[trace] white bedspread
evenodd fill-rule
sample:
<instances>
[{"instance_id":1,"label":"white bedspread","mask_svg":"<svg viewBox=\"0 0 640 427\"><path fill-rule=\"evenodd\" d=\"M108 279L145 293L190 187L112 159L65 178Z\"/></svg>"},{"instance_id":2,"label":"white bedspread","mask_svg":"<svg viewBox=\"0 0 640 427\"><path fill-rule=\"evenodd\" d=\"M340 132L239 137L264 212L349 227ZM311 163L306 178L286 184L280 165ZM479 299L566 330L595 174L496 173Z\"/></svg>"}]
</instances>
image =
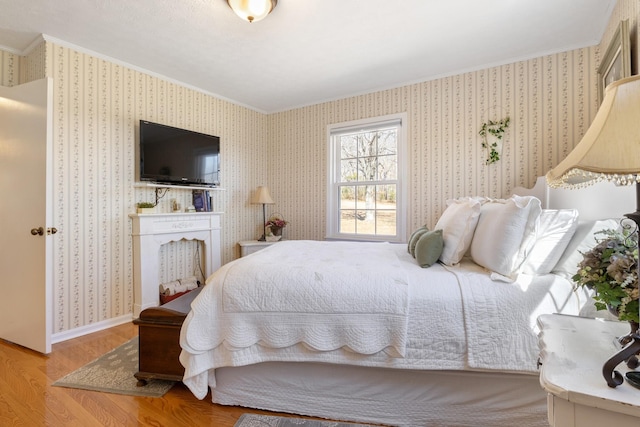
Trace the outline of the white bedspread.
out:
<instances>
[{"instance_id":1,"label":"white bedspread","mask_svg":"<svg viewBox=\"0 0 640 427\"><path fill-rule=\"evenodd\" d=\"M406 245L390 245L397 256L391 260L400 260L397 267L409 282L408 329L404 356L400 358L390 346L372 354L360 354L343 347L319 352L301 340L279 349L264 342L246 343L245 347L220 341L220 332L227 329L206 313L222 305L218 280L211 281L194 302L182 329L181 344L183 349L180 359L185 368L184 382L199 399L205 398L209 387L215 387L215 368L226 366L239 366L268 361L306 361L406 369L449 370L488 370L533 373L537 372L537 315L544 313L557 313L578 314L584 302L579 300L573 292L571 283L560 277L552 275L538 277L520 276L514 284L492 281L489 273L467 260L454 269L447 269L438 264L426 269L421 269L406 251ZM197 347L191 343L201 343ZM279 247L280 243L269 248Z\"/></svg>"},{"instance_id":2,"label":"white bedspread","mask_svg":"<svg viewBox=\"0 0 640 427\"><path fill-rule=\"evenodd\" d=\"M367 243L308 241L284 241L232 265L211 279L222 285L222 307L225 319L232 317L233 323L222 323L218 313L211 312L205 322L211 321L220 326L217 333L200 340L193 335L188 337L189 345L204 348L224 341L228 347L243 348L261 341L264 346L282 348L301 342L316 350L325 351L346 347L359 354L372 354L388 347L390 352L402 357L405 352L408 315L408 285L406 276L391 245L386 243Z\"/></svg>"},{"instance_id":3,"label":"white bedspread","mask_svg":"<svg viewBox=\"0 0 640 427\"><path fill-rule=\"evenodd\" d=\"M540 276L519 275L515 282L511 283L500 281L479 281L479 277L488 274L481 267L471 262L467 262L462 267L448 268L456 275L461 291L467 342L467 361L469 368L480 369L518 371L524 368L529 371L535 370L532 362L538 359L537 319L539 315L546 313L562 313L578 315L581 306L586 300L581 301L577 294L571 293L566 281L551 274Z\"/></svg>"}]
</instances>

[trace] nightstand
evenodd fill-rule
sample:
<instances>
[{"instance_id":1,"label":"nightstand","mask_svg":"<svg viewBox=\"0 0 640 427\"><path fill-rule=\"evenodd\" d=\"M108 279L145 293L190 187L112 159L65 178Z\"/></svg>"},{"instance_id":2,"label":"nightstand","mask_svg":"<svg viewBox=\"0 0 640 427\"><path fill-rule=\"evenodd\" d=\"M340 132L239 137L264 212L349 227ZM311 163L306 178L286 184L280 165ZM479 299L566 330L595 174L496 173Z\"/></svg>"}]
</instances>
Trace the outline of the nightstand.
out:
<instances>
[{"instance_id":1,"label":"nightstand","mask_svg":"<svg viewBox=\"0 0 640 427\"><path fill-rule=\"evenodd\" d=\"M602 367L607 360L619 351L615 343L616 337L629 333L630 329L628 323L561 315L542 315L537 319L541 330L539 337L541 352L540 356L541 362L540 383L548 393L548 413L550 425L554 427L636 427L640 425L640 389L635 388L626 382L615 388L610 388L602 374ZM624 362L615 368L624 376L629 369Z\"/></svg>"},{"instance_id":2,"label":"nightstand","mask_svg":"<svg viewBox=\"0 0 640 427\"><path fill-rule=\"evenodd\" d=\"M243 241L239 242L240 250L240 256L243 257L258 251L273 244L278 243L277 241L273 242L265 241L251 240Z\"/></svg>"}]
</instances>

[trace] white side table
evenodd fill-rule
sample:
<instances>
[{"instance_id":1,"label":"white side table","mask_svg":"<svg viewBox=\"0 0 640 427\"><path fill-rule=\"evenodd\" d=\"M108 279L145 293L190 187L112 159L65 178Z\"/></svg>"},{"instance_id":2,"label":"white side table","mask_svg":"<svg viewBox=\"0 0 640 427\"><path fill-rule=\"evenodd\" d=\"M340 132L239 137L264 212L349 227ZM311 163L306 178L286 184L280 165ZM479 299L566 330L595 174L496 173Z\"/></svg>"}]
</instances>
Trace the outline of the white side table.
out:
<instances>
[{"instance_id":1,"label":"white side table","mask_svg":"<svg viewBox=\"0 0 640 427\"><path fill-rule=\"evenodd\" d=\"M265 241L251 240L246 241L239 241L240 251L240 256L243 257L258 251L273 244L277 243L277 241L273 242Z\"/></svg>"},{"instance_id":2,"label":"white side table","mask_svg":"<svg viewBox=\"0 0 640 427\"><path fill-rule=\"evenodd\" d=\"M608 359L619 351L615 343L616 337L629 333L630 329L627 323L560 315L543 315L538 318L540 329L541 365L540 379L541 385L548 393L548 413L550 425L554 427L640 427L640 389L635 388L626 382L615 388L610 388L602 374L603 365ZM629 369L624 362L615 368L624 376Z\"/></svg>"}]
</instances>

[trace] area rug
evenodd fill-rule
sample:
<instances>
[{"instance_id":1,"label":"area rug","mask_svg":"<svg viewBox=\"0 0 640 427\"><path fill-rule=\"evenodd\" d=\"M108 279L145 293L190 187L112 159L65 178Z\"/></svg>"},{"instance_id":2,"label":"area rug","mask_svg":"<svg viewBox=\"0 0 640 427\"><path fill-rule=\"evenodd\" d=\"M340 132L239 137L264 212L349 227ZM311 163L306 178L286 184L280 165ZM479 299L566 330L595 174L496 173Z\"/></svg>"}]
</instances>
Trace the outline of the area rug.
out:
<instances>
[{"instance_id":1,"label":"area rug","mask_svg":"<svg viewBox=\"0 0 640 427\"><path fill-rule=\"evenodd\" d=\"M138 370L138 336L134 338L73 372L54 382L52 386L57 386L119 394L141 396L162 397L176 382L156 379L148 381L147 386L137 387L137 379L133 376Z\"/></svg>"},{"instance_id":2,"label":"area rug","mask_svg":"<svg viewBox=\"0 0 640 427\"><path fill-rule=\"evenodd\" d=\"M316 427L369 427L369 425L315 420L262 415L244 413L238 420L233 427Z\"/></svg>"}]
</instances>

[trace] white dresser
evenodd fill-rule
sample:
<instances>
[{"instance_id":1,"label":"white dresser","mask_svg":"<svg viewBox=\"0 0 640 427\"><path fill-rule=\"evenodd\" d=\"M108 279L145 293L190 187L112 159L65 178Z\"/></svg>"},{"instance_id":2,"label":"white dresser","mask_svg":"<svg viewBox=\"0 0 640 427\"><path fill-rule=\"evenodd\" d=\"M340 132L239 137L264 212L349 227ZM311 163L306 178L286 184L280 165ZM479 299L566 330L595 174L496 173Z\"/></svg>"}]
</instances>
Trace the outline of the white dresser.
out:
<instances>
[{"instance_id":1,"label":"white dresser","mask_svg":"<svg viewBox=\"0 0 640 427\"><path fill-rule=\"evenodd\" d=\"M635 388L626 382L614 388L610 388L602 374L602 368L605 362L619 351L615 343L616 337L628 334L630 329L627 323L560 315L544 315L537 318L540 329L541 365L540 379L541 385L548 393L548 412L550 425L554 427L640 427L640 389ZM615 368L624 376L628 370L626 364L622 363Z\"/></svg>"}]
</instances>

